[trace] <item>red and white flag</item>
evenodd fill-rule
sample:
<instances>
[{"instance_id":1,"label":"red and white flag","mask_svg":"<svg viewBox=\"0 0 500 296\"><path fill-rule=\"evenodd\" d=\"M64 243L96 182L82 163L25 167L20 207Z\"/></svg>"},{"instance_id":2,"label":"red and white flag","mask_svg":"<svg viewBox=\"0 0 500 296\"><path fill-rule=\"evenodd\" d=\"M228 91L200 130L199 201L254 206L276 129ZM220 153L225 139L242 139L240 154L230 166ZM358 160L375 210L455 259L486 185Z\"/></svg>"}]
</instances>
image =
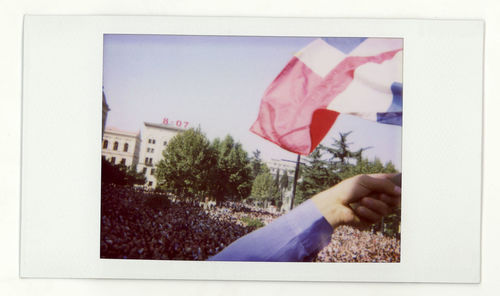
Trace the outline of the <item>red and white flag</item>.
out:
<instances>
[{"instance_id":1,"label":"red and white flag","mask_svg":"<svg viewBox=\"0 0 500 296\"><path fill-rule=\"evenodd\" d=\"M262 99L258 117L250 129L254 133L270 141L291 152L307 155L312 152L328 132L340 114L349 114L382 123L400 125L402 121L402 58L403 40L395 38L391 39L381 38L321 38L315 40L295 55L288 63L267 89Z\"/></svg>"}]
</instances>

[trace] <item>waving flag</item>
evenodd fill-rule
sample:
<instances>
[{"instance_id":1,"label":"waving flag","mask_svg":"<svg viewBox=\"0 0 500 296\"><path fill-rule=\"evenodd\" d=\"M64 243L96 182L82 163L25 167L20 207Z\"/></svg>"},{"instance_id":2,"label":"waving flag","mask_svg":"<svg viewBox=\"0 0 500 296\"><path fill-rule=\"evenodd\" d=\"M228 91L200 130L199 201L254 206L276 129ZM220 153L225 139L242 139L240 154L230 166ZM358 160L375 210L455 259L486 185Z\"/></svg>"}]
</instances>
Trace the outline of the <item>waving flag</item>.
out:
<instances>
[{"instance_id":1,"label":"waving flag","mask_svg":"<svg viewBox=\"0 0 500 296\"><path fill-rule=\"evenodd\" d=\"M315 40L295 55L270 85L262 98L258 118L249 130L289 151L305 155L311 153L321 141L341 114L355 115L365 119L387 124L402 125L402 57L403 39L367 38L321 38Z\"/></svg>"}]
</instances>

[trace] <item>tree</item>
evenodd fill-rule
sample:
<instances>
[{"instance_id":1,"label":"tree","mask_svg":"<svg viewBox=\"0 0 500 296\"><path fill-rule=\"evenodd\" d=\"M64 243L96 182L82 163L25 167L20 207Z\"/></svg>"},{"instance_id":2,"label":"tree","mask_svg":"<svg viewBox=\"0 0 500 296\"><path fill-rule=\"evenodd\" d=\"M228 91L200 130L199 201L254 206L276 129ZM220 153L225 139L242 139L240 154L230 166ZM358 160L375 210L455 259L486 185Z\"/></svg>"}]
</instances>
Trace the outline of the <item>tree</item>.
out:
<instances>
[{"instance_id":1,"label":"tree","mask_svg":"<svg viewBox=\"0 0 500 296\"><path fill-rule=\"evenodd\" d=\"M342 180L347 179L353 176L361 174L389 173L395 173L399 172L394 168L394 166L391 161L385 165L381 162L379 158L375 158L374 161L370 161L367 159L361 159L354 165L347 166L343 171L338 174Z\"/></svg>"},{"instance_id":2,"label":"tree","mask_svg":"<svg viewBox=\"0 0 500 296\"><path fill-rule=\"evenodd\" d=\"M334 139L334 143L333 141L332 147L328 147L322 146L322 149L324 149L330 153L332 155L331 160L332 161L337 158L340 160L340 164L344 165L348 163L348 159L352 157L353 152L349 149L349 146L353 143L348 143L347 141L347 137L353 132L351 131L345 133L339 132L339 139Z\"/></svg>"},{"instance_id":3,"label":"tree","mask_svg":"<svg viewBox=\"0 0 500 296\"><path fill-rule=\"evenodd\" d=\"M331 147L325 146L320 146L320 148L330 154L330 156L328 164L328 168L333 171L342 171L351 166L354 161L358 162L362 160L362 156L364 151L369 149L373 147L363 147L356 151L351 150L350 147L353 143L347 141L348 136L353 132L351 131L343 133L339 131L339 139L334 138Z\"/></svg>"},{"instance_id":4,"label":"tree","mask_svg":"<svg viewBox=\"0 0 500 296\"><path fill-rule=\"evenodd\" d=\"M288 175L287 170L284 170L284 174L281 177L280 184L280 188L281 190L285 190L288 189L289 183L289 179Z\"/></svg>"},{"instance_id":5,"label":"tree","mask_svg":"<svg viewBox=\"0 0 500 296\"><path fill-rule=\"evenodd\" d=\"M261 152L260 150L256 149L253 153L253 155L250 162L251 162L251 170L252 170L251 174L254 180L262 171L262 166L264 165L260 156Z\"/></svg>"},{"instance_id":6,"label":"tree","mask_svg":"<svg viewBox=\"0 0 500 296\"><path fill-rule=\"evenodd\" d=\"M212 191L213 196L215 196L217 201L222 201L227 198L239 200L246 198L250 194L252 186L252 171L250 165L250 161L248 157L247 152L243 150L242 146L239 142L235 142L233 138L228 134L222 142L217 138L212 143L213 150L216 151L217 157L217 165L215 171L216 173L213 177L212 182L213 186Z\"/></svg>"},{"instance_id":7,"label":"tree","mask_svg":"<svg viewBox=\"0 0 500 296\"><path fill-rule=\"evenodd\" d=\"M215 169L217 162L217 155L206 136L201 132L200 128L194 129L192 128L175 136L168 144L163 153L163 158L157 165L157 169L155 173L160 188L171 191L179 197L184 198L196 198L201 200L210 193L212 186L211 182L215 173Z\"/></svg>"},{"instance_id":8,"label":"tree","mask_svg":"<svg viewBox=\"0 0 500 296\"><path fill-rule=\"evenodd\" d=\"M284 172L279 181L279 186L278 184L280 194L280 198L277 204L278 207L281 207L285 201L285 193L287 192L289 185L288 174L286 169L285 168Z\"/></svg>"},{"instance_id":9,"label":"tree","mask_svg":"<svg viewBox=\"0 0 500 296\"><path fill-rule=\"evenodd\" d=\"M101 162L101 183L110 183L118 185L126 185L130 186L137 185L144 185L146 181L145 174L136 172L136 167L128 167L122 164L113 164L102 157Z\"/></svg>"},{"instance_id":10,"label":"tree","mask_svg":"<svg viewBox=\"0 0 500 296\"><path fill-rule=\"evenodd\" d=\"M279 188L280 186L280 169L277 169L276 175L275 178L275 186Z\"/></svg>"},{"instance_id":11,"label":"tree","mask_svg":"<svg viewBox=\"0 0 500 296\"><path fill-rule=\"evenodd\" d=\"M330 169L327 161L323 159L322 151L325 150L324 146L320 145L305 159L308 164L302 165L300 173L302 177L300 182L297 187L297 204L299 204L307 199L320 192L338 183L340 180L339 176L334 172L336 171Z\"/></svg>"},{"instance_id":12,"label":"tree","mask_svg":"<svg viewBox=\"0 0 500 296\"><path fill-rule=\"evenodd\" d=\"M252 186L251 196L255 199L262 202L277 201L280 195L278 186L276 184L275 180L267 168L261 172L255 179Z\"/></svg>"}]
</instances>

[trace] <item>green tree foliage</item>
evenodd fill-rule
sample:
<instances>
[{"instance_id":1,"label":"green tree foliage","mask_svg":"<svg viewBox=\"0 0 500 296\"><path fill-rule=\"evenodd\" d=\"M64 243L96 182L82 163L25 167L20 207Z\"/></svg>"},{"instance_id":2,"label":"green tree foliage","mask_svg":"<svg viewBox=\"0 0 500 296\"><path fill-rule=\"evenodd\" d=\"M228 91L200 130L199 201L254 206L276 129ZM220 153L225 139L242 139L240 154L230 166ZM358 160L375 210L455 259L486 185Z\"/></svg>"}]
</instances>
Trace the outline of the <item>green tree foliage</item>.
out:
<instances>
[{"instance_id":1,"label":"green tree foliage","mask_svg":"<svg viewBox=\"0 0 500 296\"><path fill-rule=\"evenodd\" d=\"M366 147L355 151L350 148L353 143L348 141L348 137L352 132L341 133L338 138L334 139L331 146L327 146L319 145L306 159L307 164L302 164L300 169L301 181L298 185L296 199L297 205L314 195L338 183L343 180L359 174L384 173L393 173L398 172L390 161L385 166L377 157L373 162L363 158L363 152L371 147Z\"/></svg>"},{"instance_id":2,"label":"green tree foliage","mask_svg":"<svg viewBox=\"0 0 500 296\"><path fill-rule=\"evenodd\" d=\"M254 179L260 174L262 170L262 166L264 165L260 156L261 152L260 150L256 149L253 153L253 155L250 161L251 163L251 174L253 179Z\"/></svg>"},{"instance_id":3,"label":"green tree foliage","mask_svg":"<svg viewBox=\"0 0 500 296\"><path fill-rule=\"evenodd\" d=\"M297 205L316 194L336 184L340 181L340 178L336 172L330 168L328 161L324 160L322 152L326 149L320 145L305 159L306 164L301 164L300 177L301 175L301 181L297 186L296 200L294 201Z\"/></svg>"},{"instance_id":4,"label":"green tree foliage","mask_svg":"<svg viewBox=\"0 0 500 296\"><path fill-rule=\"evenodd\" d=\"M372 148L370 147L363 147L356 151L351 150L350 146L354 143L348 142L347 137L353 132L351 131L345 133L339 132L339 138L334 138L331 147L325 146L320 146L320 148L328 153L330 157L329 156L328 166L330 170L335 171L342 171L351 166L353 162L360 161L363 159L362 154L365 150Z\"/></svg>"},{"instance_id":5,"label":"green tree foliage","mask_svg":"<svg viewBox=\"0 0 500 296\"><path fill-rule=\"evenodd\" d=\"M217 138L210 142L199 128L189 130L173 138L169 143L163 153L164 158L157 164L156 177L162 189L168 190L181 197L204 199L204 197L213 197L219 202L227 199L236 200L244 199L250 194L252 185L251 167L247 152L243 149L241 144L228 135L222 141Z\"/></svg>"},{"instance_id":6,"label":"green tree foliage","mask_svg":"<svg viewBox=\"0 0 500 296\"><path fill-rule=\"evenodd\" d=\"M287 171L288 170L284 170L284 174L281 176L280 185L280 189L283 190L287 190L289 186L289 179Z\"/></svg>"},{"instance_id":7,"label":"green tree foliage","mask_svg":"<svg viewBox=\"0 0 500 296\"><path fill-rule=\"evenodd\" d=\"M156 178L160 187L165 190L169 190L181 198L196 198L201 200L211 192L212 186L211 182L216 174L217 155L206 136L201 132L200 128L194 129L192 128L175 136L168 144L163 153L163 158L157 165L157 169L155 173Z\"/></svg>"},{"instance_id":8,"label":"green tree foliage","mask_svg":"<svg viewBox=\"0 0 500 296\"><path fill-rule=\"evenodd\" d=\"M136 167L128 167L122 164L113 164L102 157L101 160L101 182L106 184L125 185L129 186L138 185L144 185L146 181L145 174L136 172Z\"/></svg>"},{"instance_id":9,"label":"green tree foliage","mask_svg":"<svg viewBox=\"0 0 500 296\"><path fill-rule=\"evenodd\" d=\"M385 165L376 157L374 161L370 161L367 159L362 159L358 161L355 165L350 165L346 167L343 171L339 172L339 176L340 176L342 180L361 174L387 173L395 173L399 172L394 168L394 166L391 161Z\"/></svg>"},{"instance_id":10,"label":"green tree foliage","mask_svg":"<svg viewBox=\"0 0 500 296\"><path fill-rule=\"evenodd\" d=\"M331 147L327 147L323 146L319 149L327 150L326 151L331 154L330 160L339 159L340 164L344 165L348 163L349 158L353 157L353 152L348 148L352 143L347 143L347 137L353 132L351 131L344 133L339 132L339 139L335 139Z\"/></svg>"},{"instance_id":11,"label":"green tree foliage","mask_svg":"<svg viewBox=\"0 0 500 296\"><path fill-rule=\"evenodd\" d=\"M242 223L243 222L249 227L256 229L260 228L266 225L260 220L256 218L252 218L247 216L243 216L241 219Z\"/></svg>"},{"instance_id":12,"label":"green tree foliage","mask_svg":"<svg viewBox=\"0 0 500 296\"><path fill-rule=\"evenodd\" d=\"M400 234L401 214L401 208L399 208L392 214L384 218L382 226L384 228L378 231L380 231L387 235L399 238Z\"/></svg>"},{"instance_id":13,"label":"green tree foliage","mask_svg":"<svg viewBox=\"0 0 500 296\"><path fill-rule=\"evenodd\" d=\"M280 186L280 171L281 170L277 169L277 172L275 176L275 186L279 188Z\"/></svg>"},{"instance_id":14,"label":"green tree foliage","mask_svg":"<svg viewBox=\"0 0 500 296\"><path fill-rule=\"evenodd\" d=\"M279 199L280 195L278 186L276 184L275 180L267 168L266 168L256 177L253 183L251 194L252 198L262 202L269 201L275 201L275 202Z\"/></svg>"},{"instance_id":15,"label":"green tree foliage","mask_svg":"<svg viewBox=\"0 0 500 296\"><path fill-rule=\"evenodd\" d=\"M240 200L246 198L250 194L252 186L252 171L249 158L246 151L243 150L242 146L239 142L235 142L233 138L228 134L222 142L217 138L212 143L213 150L216 151L217 157L217 164L215 170L215 174L212 179L213 186L212 189L212 195L215 196L218 201L222 201L227 198L233 200Z\"/></svg>"}]
</instances>

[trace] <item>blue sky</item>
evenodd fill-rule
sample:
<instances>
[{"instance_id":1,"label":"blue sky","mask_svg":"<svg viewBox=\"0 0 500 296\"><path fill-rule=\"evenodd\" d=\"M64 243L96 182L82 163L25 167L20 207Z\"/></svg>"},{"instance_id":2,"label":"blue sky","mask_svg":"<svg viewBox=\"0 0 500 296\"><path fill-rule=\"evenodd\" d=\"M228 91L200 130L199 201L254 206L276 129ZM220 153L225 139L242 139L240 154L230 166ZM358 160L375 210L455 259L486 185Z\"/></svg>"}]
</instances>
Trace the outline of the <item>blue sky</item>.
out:
<instances>
[{"instance_id":1,"label":"blue sky","mask_svg":"<svg viewBox=\"0 0 500 296\"><path fill-rule=\"evenodd\" d=\"M144 121L161 123L163 119L188 121L190 127L200 126L210 139L231 134L250 153L256 149L261 150L263 159L296 159L296 155L285 150L251 133L249 129L257 117L261 97L267 87L295 53L314 39L310 38L270 37L176 36L160 35L104 35L103 84L110 110L108 117L107 126L130 131L139 131ZM365 152L365 156L371 159L378 156L383 162L392 161L399 170L401 166L401 127L375 123L352 116L341 116L323 141L327 145L332 143L332 138L340 132L354 131L349 137L353 149L369 146L373 147Z\"/></svg>"}]
</instances>

